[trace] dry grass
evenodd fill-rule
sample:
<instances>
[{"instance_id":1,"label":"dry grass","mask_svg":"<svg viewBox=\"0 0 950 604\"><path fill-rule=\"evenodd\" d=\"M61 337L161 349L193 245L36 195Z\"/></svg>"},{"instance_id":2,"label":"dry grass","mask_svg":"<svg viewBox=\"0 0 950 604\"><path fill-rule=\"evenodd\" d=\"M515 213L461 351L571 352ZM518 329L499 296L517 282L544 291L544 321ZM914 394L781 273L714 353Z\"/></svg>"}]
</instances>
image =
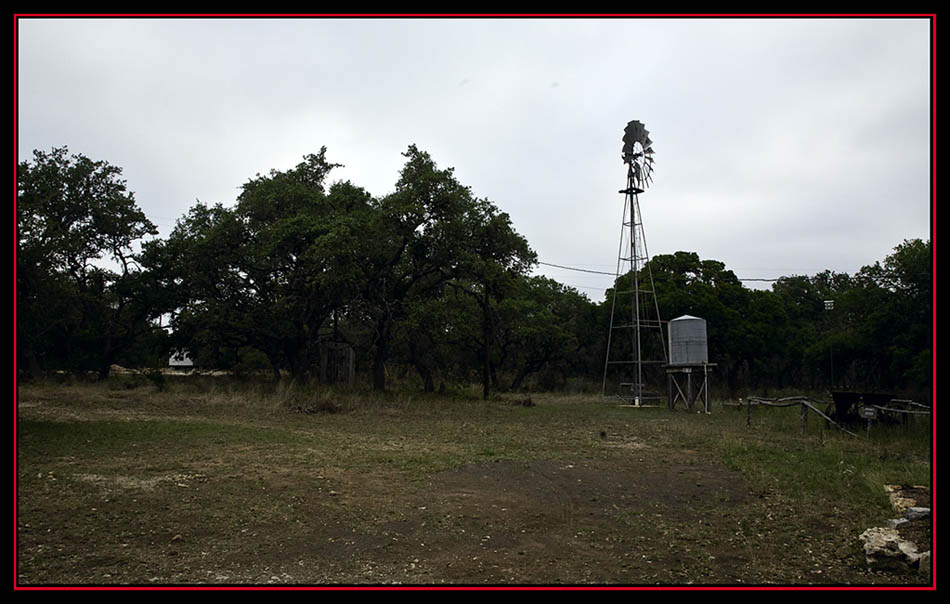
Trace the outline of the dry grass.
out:
<instances>
[{"instance_id":1,"label":"dry grass","mask_svg":"<svg viewBox=\"0 0 950 604\"><path fill-rule=\"evenodd\" d=\"M407 392L384 394L194 376L169 379L161 390L151 383L21 385L18 412L18 570L20 583L474 583L652 583L919 584L919 578L868 573L856 538L866 527L884 523L891 513L882 484L930 484L930 435L927 425L876 427L871 439L851 437L813 420L801 435L797 409L755 410L749 427L744 413L716 405L711 415L618 407L587 395L530 394L533 407L520 404L528 395L505 395L484 402L475 394L450 397Z\"/></svg>"}]
</instances>

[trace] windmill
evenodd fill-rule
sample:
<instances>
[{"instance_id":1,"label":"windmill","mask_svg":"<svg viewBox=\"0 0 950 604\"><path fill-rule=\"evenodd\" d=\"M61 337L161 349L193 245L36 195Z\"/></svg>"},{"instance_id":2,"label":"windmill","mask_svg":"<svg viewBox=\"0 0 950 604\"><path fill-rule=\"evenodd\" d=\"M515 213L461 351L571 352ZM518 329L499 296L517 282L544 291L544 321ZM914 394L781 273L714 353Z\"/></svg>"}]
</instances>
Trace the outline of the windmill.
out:
<instances>
[{"instance_id":1,"label":"windmill","mask_svg":"<svg viewBox=\"0 0 950 604\"><path fill-rule=\"evenodd\" d=\"M652 366L661 366L667 364L667 354L646 243L639 203L639 197L653 180L654 152L649 133L640 121L631 121L626 126L623 137L622 158L627 167L626 188L619 191L625 196L616 274L612 302L601 398L617 397L638 407L648 400L661 397L647 390L644 384Z\"/></svg>"}]
</instances>

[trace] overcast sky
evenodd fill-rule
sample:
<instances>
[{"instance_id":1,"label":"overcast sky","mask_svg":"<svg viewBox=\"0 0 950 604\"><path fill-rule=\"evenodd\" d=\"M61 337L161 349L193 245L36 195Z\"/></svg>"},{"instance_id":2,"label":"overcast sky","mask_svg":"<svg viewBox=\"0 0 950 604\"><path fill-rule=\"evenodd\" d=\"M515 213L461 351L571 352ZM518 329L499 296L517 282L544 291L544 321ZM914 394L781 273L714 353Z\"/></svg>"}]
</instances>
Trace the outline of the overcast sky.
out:
<instances>
[{"instance_id":1,"label":"overcast sky","mask_svg":"<svg viewBox=\"0 0 950 604\"><path fill-rule=\"evenodd\" d=\"M240 186L256 174L291 167L326 145L328 159L346 166L331 173L331 180L349 180L380 196L393 190L410 143L430 153L440 167L455 167L457 179L508 214L543 262L609 272L616 269L626 172L620 156L624 126L633 119L644 122L654 142L656 165L653 184L640 198L649 255L688 251L723 262L741 278L771 278L829 270L851 273L886 256L905 239L930 237L931 35L928 19L29 19L18 20L18 159L31 159L33 149L59 147L119 166L137 202L165 236L194 202L233 204ZM573 286L597 302L613 277L538 266L538 272Z\"/></svg>"}]
</instances>

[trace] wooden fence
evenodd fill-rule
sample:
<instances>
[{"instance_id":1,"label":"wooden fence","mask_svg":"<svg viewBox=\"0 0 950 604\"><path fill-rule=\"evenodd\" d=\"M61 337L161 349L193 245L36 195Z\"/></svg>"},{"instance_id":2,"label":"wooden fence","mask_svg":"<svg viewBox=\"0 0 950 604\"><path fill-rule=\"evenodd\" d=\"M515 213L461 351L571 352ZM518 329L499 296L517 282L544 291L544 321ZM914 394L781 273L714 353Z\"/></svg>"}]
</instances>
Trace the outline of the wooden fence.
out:
<instances>
[{"instance_id":1,"label":"wooden fence","mask_svg":"<svg viewBox=\"0 0 950 604\"><path fill-rule=\"evenodd\" d=\"M738 407L746 406L746 424L751 426L751 410L754 405L761 405L771 407L787 407L800 406L800 429L803 434L807 424L808 413L812 412L825 419L829 424L850 435L857 437L858 435L852 432L831 417L806 396L794 396L779 398L770 398L754 396L744 399L739 398ZM917 415L931 415L930 407L910 400L902 399L893 399L886 405L865 405L859 411L866 424L866 430L869 435L871 421L876 418L878 413L902 415L906 416ZM831 405L824 403L826 409Z\"/></svg>"}]
</instances>

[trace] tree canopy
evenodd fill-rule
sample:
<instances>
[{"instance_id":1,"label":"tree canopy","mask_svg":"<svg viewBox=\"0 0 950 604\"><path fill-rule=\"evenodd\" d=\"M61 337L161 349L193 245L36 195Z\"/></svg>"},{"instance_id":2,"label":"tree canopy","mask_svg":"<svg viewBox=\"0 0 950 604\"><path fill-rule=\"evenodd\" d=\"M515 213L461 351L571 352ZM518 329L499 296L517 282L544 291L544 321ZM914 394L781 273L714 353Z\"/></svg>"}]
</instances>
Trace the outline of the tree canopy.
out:
<instances>
[{"instance_id":1,"label":"tree canopy","mask_svg":"<svg viewBox=\"0 0 950 604\"><path fill-rule=\"evenodd\" d=\"M457 180L452 168L440 168L428 153L411 145L393 192L377 197L350 181L329 181L335 167L323 147L293 167L248 179L232 205L195 203L164 240L137 205L117 167L60 149L40 152L17 166L17 350L21 375L37 377L50 370L92 371L104 378L113 363L160 364L171 349L186 349L201 367L236 370L247 365L303 381L318 379L325 344L350 345L374 389L386 389L396 367L399 376L412 369L424 391L480 382L485 398L492 390L577 387L592 390L603 368L612 290L600 304L556 281L531 274L538 257L504 211ZM771 388L863 387L926 393L931 385L933 330L932 249L929 240L902 241L887 258L869 264L853 275L831 272L781 277L770 290L750 290L721 262L687 251L655 256L643 267L640 282L652 275L661 318L668 320L687 314L706 319L709 355L727 392ZM630 290L631 275L621 275L612 288ZM158 318L168 316L171 333L167 335Z\"/></svg>"},{"instance_id":2,"label":"tree canopy","mask_svg":"<svg viewBox=\"0 0 950 604\"><path fill-rule=\"evenodd\" d=\"M135 246L144 236L157 234L156 228L139 209L118 168L103 161L95 161L62 147L49 152L35 151L32 162L22 161L17 168L17 338L19 355L31 375L42 373L41 366L65 367L74 370L94 370L104 377L115 359L151 330L150 321L155 315L154 292L138 263L139 253Z\"/></svg>"}]
</instances>

